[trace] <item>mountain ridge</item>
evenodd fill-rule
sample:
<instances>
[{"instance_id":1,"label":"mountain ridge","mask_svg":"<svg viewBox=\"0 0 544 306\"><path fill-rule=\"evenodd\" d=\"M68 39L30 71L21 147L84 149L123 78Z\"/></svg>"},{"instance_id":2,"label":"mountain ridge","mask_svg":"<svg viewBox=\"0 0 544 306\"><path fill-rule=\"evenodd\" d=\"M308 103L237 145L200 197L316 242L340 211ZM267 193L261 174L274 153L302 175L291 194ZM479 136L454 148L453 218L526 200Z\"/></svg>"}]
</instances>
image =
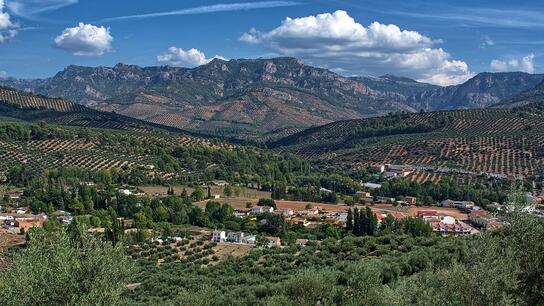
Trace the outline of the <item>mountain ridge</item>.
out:
<instances>
[{"instance_id":1,"label":"mountain ridge","mask_svg":"<svg viewBox=\"0 0 544 306\"><path fill-rule=\"evenodd\" d=\"M499 103L535 86L544 79L544 75L534 75L522 73L481 73L462 84L445 87L418 82L409 78L390 75L375 77L345 77L326 69L309 66L299 59L285 57L268 59L213 60L208 64L192 68L161 66L144 67L120 63L112 67L91 67L71 65L48 79L27 80L7 79L0 82L21 89L51 96L62 97L99 110L117 113L154 123L202 133L248 140L278 139L285 135L275 135L274 131L298 130L342 120L381 116L392 112L405 111L409 112L487 107Z\"/></svg>"}]
</instances>

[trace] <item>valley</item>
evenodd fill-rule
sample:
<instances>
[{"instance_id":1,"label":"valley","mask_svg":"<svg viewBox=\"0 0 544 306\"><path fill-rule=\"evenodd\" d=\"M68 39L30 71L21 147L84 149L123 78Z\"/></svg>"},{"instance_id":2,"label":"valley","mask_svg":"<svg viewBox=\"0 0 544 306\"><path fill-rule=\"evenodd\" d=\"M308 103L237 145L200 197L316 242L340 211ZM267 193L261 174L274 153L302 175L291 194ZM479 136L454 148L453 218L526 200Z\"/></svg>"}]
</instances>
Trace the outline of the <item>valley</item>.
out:
<instances>
[{"instance_id":1,"label":"valley","mask_svg":"<svg viewBox=\"0 0 544 306\"><path fill-rule=\"evenodd\" d=\"M413 306L544 306L544 26L544 1L374 1L253 0L249 1L0 0L0 306Z\"/></svg>"}]
</instances>

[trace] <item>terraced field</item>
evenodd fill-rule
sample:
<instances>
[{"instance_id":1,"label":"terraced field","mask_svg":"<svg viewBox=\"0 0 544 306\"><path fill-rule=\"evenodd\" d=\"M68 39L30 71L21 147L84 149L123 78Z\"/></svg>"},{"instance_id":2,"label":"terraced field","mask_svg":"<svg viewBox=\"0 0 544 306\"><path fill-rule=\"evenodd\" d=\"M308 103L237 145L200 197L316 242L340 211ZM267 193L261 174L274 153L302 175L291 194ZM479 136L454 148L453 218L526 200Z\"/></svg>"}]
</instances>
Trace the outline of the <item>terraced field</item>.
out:
<instances>
[{"instance_id":1,"label":"terraced field","mask_svg":"<svg viewBox=\"0 0 544 306\"><path fill-rule=\"evenodd\" d=\"M112 140L107 137L102 137L99 130L91 129L86 131L92 135L80 136L76 134L79 130L73 130L73 134L67 139L53 138L26 140L5 138L0 137L0 174L6 174L13 166L24 165L27 170L33 173L41 173L47 169L72 166L90 169L119 169L138 168L149 171L151 175L170 178L191 173L186 168L174 173L159 171L154 166L158 156L145 149L154 146L165 148L172 148L177 146L196 147L205 147L215 149L233 149L234 145L210 139L170 134L163 134L116 132L110 131L108 137L117 137ZM118 143L117 139L123 139L122 143Z\"/></svg>"},{"instance_id":2,"label":"terraced field","mask_svg":"<svg viewBox=\"0 0 544 306\"><path fill-rule=\"evenodd\" d=\"M333 165L333 167L347 169L386 163L397 164L407 164L421 167L421 171L410 178L417 181L438 181L441 175L454 172L464 175L473 176L483 174L500 177L541 175L544 171L544 116L532 111L530 106L514 110L500 109L485 109L407 114L377 118L345 121L335 123L301 132L270 144L278 150L296 153L308 159Z\"/></svg>"},{"instance_id":3,"label":"terraced field","mask_svg":"<svg viewBox=\"0 0 544 306\"><path fill-rule=\"evenodd\" d=\"M28 121L40 121L53 123L59 125L65 125L96 128L101 128L139 132L149 132L155 130L163 130L177 132L182 132L181 130L143 121L113 113L94 110L67 100L56 98L51 98L21 91L5 87L0 87L0 113L4 117Z\"/></svg>"},{"instance_id":4,"label":"terraced field","mask_svg":"<svg viewBox=\"0 0 544 306\"><path fill-rule=\"evenodd\" d=\"M89 142L86 140L77 139L61 140L55 139L53 140L48 139L44 140L21 141L11 140L0 140L0 171L6 171L15 165L25 165L30 171L42 171L49 168L53 168L65 166L75 166L94 169L105 169L129 167L138 165L142 167L152 162L144 156L135 154L121 154L114 152L106 145L95 142Z\"/></svg>"}]
</instances>

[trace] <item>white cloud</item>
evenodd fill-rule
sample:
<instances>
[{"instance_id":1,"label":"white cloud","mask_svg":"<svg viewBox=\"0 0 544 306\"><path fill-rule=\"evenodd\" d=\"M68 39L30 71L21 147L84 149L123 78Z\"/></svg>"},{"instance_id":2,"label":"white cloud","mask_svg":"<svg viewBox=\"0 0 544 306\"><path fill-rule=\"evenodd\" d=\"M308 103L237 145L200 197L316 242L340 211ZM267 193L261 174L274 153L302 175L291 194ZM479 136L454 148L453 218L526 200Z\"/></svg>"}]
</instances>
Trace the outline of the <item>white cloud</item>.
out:
<instances>
[{"instance_id":1,"label":"white cloud","mask_svg":"<svg viewBox=\"0 0 544 306\"><path fill-rule=\"evenodd\" d=\"M433 47L440 42L415 31L403 30L394 24L386 25L375 21L366 27L357 22L344 11L334 12L299 18L286 18L280 26L268 32L263 33L253 29L242 35L239 39L244 42L263 45L275 52L282 55L300 57L315 65L319 65L333 69L341 69L348 74L367 74L376 75L390 73L407 76L422 81L443 85L457 84L466 80L474 75L469 69L465 62L451 59L450 54L440 48Z\"/></svg>"},{"instance_id":2,"label":"white cloud","mask_svg":"<svg viewBox=\"0 0 544 306\"><path fill-rule=\"evenodd\" d=\"M113 41L113 37L111 36L109 28L100 27L90 24L79 23L78 26L70 28L66 28L61 34L54 39L54 44L57 48L65 50L80 56L99 56L111 50L111 44Z\"/></svg>"},{"instance_id":3,"label":"white cloud","mask_svg":"<svg viewBox=\"0 0 544 306\"><path fill-rule=\"evenodd\" d=\"M218 55L211 58L207 58L203 52L196 49L192 48L186 51L181 48L178 48L173 46L169 48L167 52L161 55L157 56L157 61L162 64L172 66L178 66L193 67L206 64L212 60L216 58L226 60L225 58Z\"/></svg>"},{"instance_id":4,"label":"white cloud","mask_svg":"<svg viewBox=\"0 0 544 306\"><path fill-rule=\"evenodd\" d=\"M301 3L290 1L263 1L261 2L250 2L215 4L170 11L133 15L115 17L102 19L101 21L113 21L135 19L141 19L159 17L169 16L186 15L205 14L219 12L238 11L245 10L258 9L282 7L298 5Z\"/></svg>"},{"instance_id":5,"label":"white cloud","mask_svg":"<svg viewBox=\"0 0 544 306\"><path fill-rule=\"evenodd\" d=\"M535 55L532 53L528 55L521 58L512 58L504 60L494 59L491 61L490 66L491 71L496 72L505 72L518 71L530 73L534 73L535 70L534 65L534 61Z\"/></svg>"},{"instance_id":6,"label":"white cloud","mask_svg":"<svg viewBox=\"0 0 544 306\"><path fill-rule=\"evenodd\" d=\"M46 12L60 9L66 6L72 5L78 3L78 0L10 0L5 4L8 8L13 14L24 18L29 20L40 21L52 21L38 16L41 15L39 14Z\"/></svg>"},{"instance_id":7,"label":"white cloud","mask_svg":"<svg viewBox=\"0 0 544 306\"><path fill-rule=\"evenodd\" d=\"M1 71L0 69L0 79L8 78L7 77L7 72L5 71Z\"/></svg>"},{"instance_id":8,"label":"white cloud","mask_svg":"<svg viewBox=\"0 0 544 306\"><path fill-rule=\"evenodd\" d=\"M5 5L4 0L0 0L0 43L2 43L14 37L17 33L17 31L18 25L12 22L11 17L8 13L4 11Z\"/></svg>"}]
</instances>

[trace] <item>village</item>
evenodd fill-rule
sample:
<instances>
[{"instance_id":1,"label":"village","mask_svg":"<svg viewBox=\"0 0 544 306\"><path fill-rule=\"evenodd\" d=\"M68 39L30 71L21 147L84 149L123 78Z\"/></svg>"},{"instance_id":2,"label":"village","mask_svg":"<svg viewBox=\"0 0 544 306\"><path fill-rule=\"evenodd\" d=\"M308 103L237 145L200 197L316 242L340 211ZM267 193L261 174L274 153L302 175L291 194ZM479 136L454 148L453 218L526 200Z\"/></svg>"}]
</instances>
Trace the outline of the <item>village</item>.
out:
<instances>
[{"instance_id":1,"label":"village","mask_svg":"<svg viewBox=\"0 0 544 306\"><path fill-rule=\"evenodd\" d=\"M377 219L379 227L383 219L390 216L397 220L401 220L410 217L423 219L433 227L433 231L438 235L447 236L458 236L477 233L481 230L498 228L504 223L492 212L486 211L477 206L473 202L448 200L444 201L438 206L427 207L417 206L417 198L408 196L402 203L397 203L391 198L380 198L376 201L372 201L371 192L359 192L362 204L357 204L349 206L345 204L310 203L302 201L294 201L278 200L274 201L275 208L271 206L257 206L257 199L245 198L226 197L216 194L210 199L193 204L205 210L206 203L210 201L216 201L220 203L227 203L232 206L236 217L257 220L258 215L267 213L281 216L288 223L309 228L318 228L324 224L328 224L340 228L345 226L348 216L347 209L370 207ZM63 224L69 225L74 217L71 213L64 211L56 211L51 217L44 213L38 214L32 214L27 206L14 207L23 193L11 193L10 197L11 203L16 203L11 207L3 207L0 216L0 227L4 230L16 234L23 234L33 227L43 227L45 222L51 218L55 218ZM252 233L246 233L238 231L215 230L208 232L204 230L209 236L210 240L221 243L230 243L245 244L253 246L257 245L257 237ZM280 237L265 237L268 246L281 246ZM123 220L128 232L133 225L132 220ZM125 194L133 194L127 189L120 189L119 192ZM99 232L102 230L90 228L90 232ZM157 194L153 197L164 197L164 194ZM501 206L496 204L497 212ZM302 240L296 243L303 245Z\"/></svg>"},{"instance_id":2,"label":"village","mask_svg":"<svg viewBox=\"0 0 544 306\"><path fill-rule=\"evenodd\" d=\"M370 208L377 220L377 227L380 228L382 221L389 216L396 220L411 218L422 219L432 227L434 234L442 236L459 236L475 234L483 230L494 230L505 224L499 215L508 208L498 203L491 203L484 209L473 202L449 199L429 205L422 205L419 199L413 196L404 196L402 200L374 195L375 191L382 187L378 182L361 182L362 190L356 192L357 202L348 204L341 202L335 204L277 199L272 201L269 193L247 188L238 188L236 194L225 194L225 189L232 187L228 182L220 180L211 181L211 186L202 186L209 189L208 198L192 204L205 210L208 202L226 203L233 208L235 217L257 222L266 222L266 220L258 220L258 215L269 214L281 216L289 225L312 229L326 225L341 229L345 228L348 217L348 210ZM9 206L0 207L0 231L14 235L27 233L32 227L43 227L45 222L52 218L66 225L70 224L76 216L69 212L58 210L51 214L32 214L28 206L20 206L20 202L24 192L15 190L3 194L4 202L10 202ZM255 232L231 231L220 229L201 229L201 234L206 235L211 241L228 244L241 244L251 246L282 246L281 237L265 236L260 242ZM124 186L117 190L118 194L136 199L149 198L162 199L169 195L170 187L158 186ZM416 169L406 165L388 165L377 165L372 169L386 181L409 176ZM536 191L532 193L526 193L527 206L524 211L541 216L544 200L544 191ZM135 230L133 220L121 217L126 233ZM90 233L103 233L105 228L89 228ZM186 187L178 186L170 191L180 193ZM298 239L295 244L304 245L308 239ZM320 192L332 194L332 191L321 187ZM260 200L269 198L264 202L273 204L261 204ZM95 186L91 183L85 183L89 186Z\"/></svg>"}]
</instances>

